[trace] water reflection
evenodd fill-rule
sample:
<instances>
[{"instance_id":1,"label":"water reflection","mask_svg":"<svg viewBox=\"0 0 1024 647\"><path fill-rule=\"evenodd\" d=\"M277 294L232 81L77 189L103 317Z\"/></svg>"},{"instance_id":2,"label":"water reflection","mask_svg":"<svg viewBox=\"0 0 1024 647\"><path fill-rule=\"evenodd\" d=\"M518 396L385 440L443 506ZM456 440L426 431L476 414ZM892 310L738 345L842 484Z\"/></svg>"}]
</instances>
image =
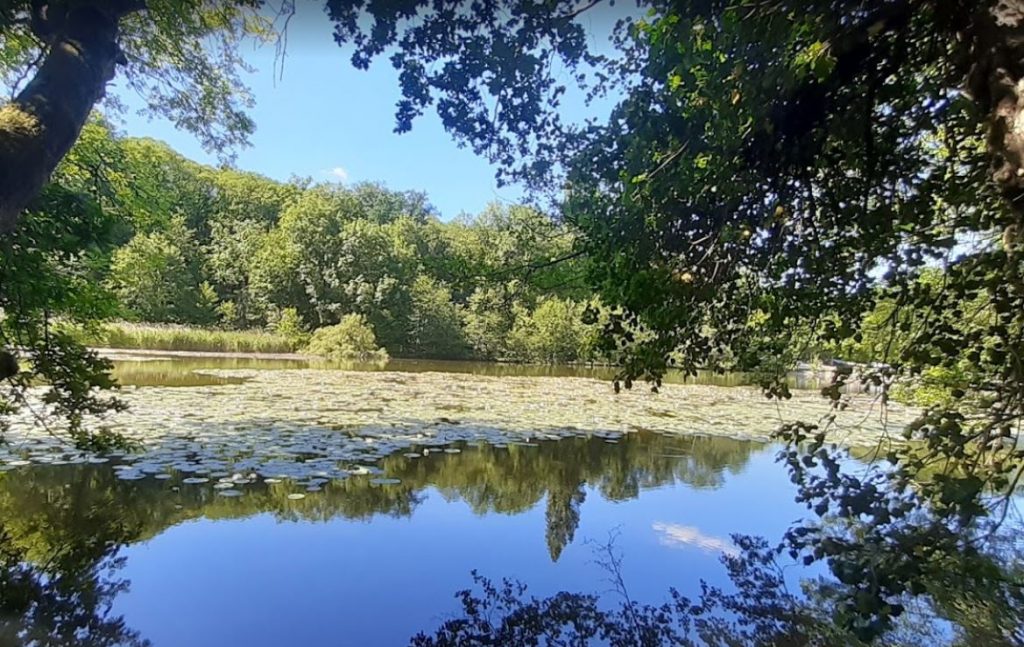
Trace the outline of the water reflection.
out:
<instances>
[{"instance_id":1,"label":"water reflection","mask_svg":"<svg viewBox=\"0 0 1024 647\"><path fill-rule=\"evenodd\" d=\"M166 358L143 356L127 359L130 355L118 355L114 361L113 375L120 385L146 387L160 386L167 387L187 387L243 383L245 378L212 375L201 371L213 369L254 369L277 370L305 368L309 365L305 360L226 358Z\"/></svg>"},{"instance_id":2,"label":"water reflection","mask_svg":"<svg viewBox=\"0 0 1024 647\"><path fill-rule=\"evenodd\" d=\"M739 551L730 539L707 535L695 527L661 522L656 522L651 528L659 534L659 542L663 545L675 547L695 546L706 552L719 553L731 556L739 556Z\"/></svg>"},{"instance_id":3,"label":"water reflection","mask_svg":"<svg viewBox=\"0 0 1024 647\"><path fill-rule=\"evenodd\" d=\"M182 474L168 480L120 481L109 465L30 466L0 475L3 573L0 582L0 644L79 645L146 644L121 618L109 616L110 601L129 585L118 578L120 547L154 537L189 518L236 519L269 513L279 520L370 519L378 515L408 517L414 514L428 487L437 490L447 501L464 501L477 514L514 514L545 505L545 537L551 559L555 562L573 539L580 521L580 507L588 490L614 502L636 498L641 490L679 483L694 488L719 488L728 473L738 473L763 446L750 441L701 437L673 438L637 432L612 445L601 438L574 438L528 446L462 446L460 453L434 453L417 459L399 455L382 459L381 468L399 482L382 484L368 476L325 483L321 492L306 493L303 499L288 498L304 491L287 482L254 484L239 498L225 498L206 485L182 484Z\"/></svg>"},{"instance_id":4,"label":"water reflection","mask_svg":"<svg viewBox=\"0 0 1024 647\"><path fill-rule=\"evenodd\" d=\"M137 521L122 514L117 495L99 470L65 470L59 476L55 470L29 470L0 477L0 645L82 646L149 645L121 619L109 611L115 596L127 589L129 583L116 575L124 562L118 555L121 546L138 538L142 527Z\"/></svg>"}]
</instances>

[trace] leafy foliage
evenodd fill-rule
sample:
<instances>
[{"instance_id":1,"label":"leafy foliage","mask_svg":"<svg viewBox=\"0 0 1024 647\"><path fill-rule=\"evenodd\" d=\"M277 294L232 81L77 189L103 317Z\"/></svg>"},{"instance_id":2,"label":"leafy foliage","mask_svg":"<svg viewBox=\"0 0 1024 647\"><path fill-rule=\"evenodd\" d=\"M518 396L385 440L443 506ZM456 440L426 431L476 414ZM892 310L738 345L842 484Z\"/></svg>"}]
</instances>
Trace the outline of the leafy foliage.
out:
<instances>
[{"instance_id":1,"label":"leafy foliage","mask_svg":"<svg viewBox=\"0 0 1024 647\"><path fill-rule=\"evenodd\" d=\"M67 185L91 194L116 223L112 235L117 246L108 262L98 261L96 268L115 298L122 318L149 323L220 327L238 331L287 324L293 345L306 342L304 331L337 323L344 314L362 314L373 327L379 342L395 355L418 357L509 359L540 362L589 360L594 356L586 342L549 353L528 338L534 332L557 336L561 324L577 332L583 309L575 305L538 328L531 317L544 298L587 297L580 287L580 261L570 231L531 208L491 206L476 218L464 217L449 223L438 221L423 193L392 191L380 185L364 183L348 188L329 184L281 183L253 174L202 166L185 159L159 142L119 137L98 117L85 127L82 141L64 164ZM148 338L106 335L112 341L131 341L133 348ZM213 334L194 349L209 349ZM567 331L570 346L580 335ZM170 342L150 336L160 348ZM186 342L186 336L178 335L173 343ZM501 295L499 304L486 295Z\"/></svg>"},{"instance_id":2,"label":"leafy foliage","mask_svg":"<svg viewBox=\"0 0 1024 647\"><path fill-rule=\"evenodd\" d=\"M464 339L462 324L458 307L453 303L450 290L427 275L420 275L415 280L410 290L411 306L409 325L408 341L403 347L405 353L413 356L446 358L453 359L467 356L467 345Z\"/></svg>"},{"instance_id":3,"label":"leafy foliage","mask_svg":"<svg viewBox=\"0 0 1024 647\"><path fill-rule=\"evenodd\" d=\"M888 398L890 386L907 380L940 382L920 419L880 452L887 462L856 478L842 471L832 418L780 430L788 448L781 456L817 521L795 526L782 547L810 561L826 560L840 583L828 593L838 621L859 640L882 636L903 612L902 596L927 593L958 568L980 587L996 579L986 547L1008 511L1024 465L1019 430L1024 411L1024 265L1024 176L1020 105L1021 14L1013 2L866 0L653 2L648 16L624 21L618 35L624 56L608 61L589 55L576 8L566 3L375 3L326 1L338 42L355 44L354 64L362 67L387 50L401 75L400 131L432 104L457 139L502 165L501 174L550 188L565 165L563 216L582 233L555 243L531 227L462 223L445 236L415 200L315 187L281 200L237 237L254 264L210 261L216 280L194 302L221 300L220 317L231 325L269 322L291 306L308 325L329 325L364 315L387 346L416 348L424 322L451 321L451 308L434 308L444 287L464 309L467 339L481 354L501 356L503 332L547 329L535 320L540 272L587 255L587 279L611 309L605 325L622 365L623 384L645 377L656 385L672 361L687 372L724 366L761 371L768 396L788 397L781 370L813 348L845 348L885 364L857 375ZM124 20L124 49L153 102L214 148L240 143L251 129L233 75L239 64L231 46L243 34L262 33L243 2L219 10L168 0ZM66 259L81 235L62 231L63 223L34 233L30 222L7 243L43 276L58 277L34 301L20 296L30 277L13 263L3 284L5 347L22 346L53 385L54 404L70 417L98 406L87 386L101 383L97 360L49 332L53 312L82 318L100 303L75 279L96 268L85 258ZM125 154L110 165L112 177L67 174L68 188L110 213L127 216L139 250L118 260L143 269L177 266L179 254L160 241L160 230L183 222L201 247L243 231L208 217L213 195L190 167L165 154L148 175ZM565 89L550 72L558 61L575 81L588 65L624 97L607 124L567 129L554 112ZM0 11L4 71L14 88L40 48L22 17L32 9L24 0ZM130 187L169 187L184 177L181 200L128 200ZM75 160L105 159L118 145L84 136L88 151ZM30 375L12 370L13 355L4 361L14 402ZM556 335L528 353L561 356L569 344ZM840 409L849 370L823 392ZM425 272L438 282L416 301L408 289ZM515 257L527 281L499 275ZM410 342L410 315L416 307L444 316L420 316ZM573 299L558 281L541 289ZM540 322L566 318L547 305ZM221 56L208 56L207 41L222 44ZM528 226L527 210L506 214ZM394 204L416 212L393 218ZM72 196L58 189L43 201Z\"/></svg>"},{"instance_id":4,"label":"leafy foliage","mask_svg":"<svg viewBox=\"0 0 1024 647\"><path fill-rule=\"evenodd\" d=\"M246 112L252 105L239 74L248 70L239 53L239 45L246 40L268 40L274 37L271 22L259 13L262 3L257 0L245 0L211 3L194 0L151 0L145 3L145 11L131 11L120 20L118 44L123 54L122 72L128 85L145 99L150 110L168 117L180 128L193 132L207 150L225 153L246 142L255 125ZM0 76L13 94L38 70L47 47L47 34L61 28L59 16L88 3L59 0L43 4L26 0L12 0L0 13L0 24L4 37L0 58ZM41 5L46 7L46 23L39 19ZM116 100L107 98L111 107L118 108Z\"/></svg>"},{"instance_id":5,"label":"leafy foliage","mask_svg":"<svg viewBox=\"0 0 1024 647\"><path fill-rule=\"evenodd\" d=\"M583 80L587 64L600 60L588 51L586 30L575 18L598 3L580 6L573 2L554 0L538 3L526 0L484 3L455 2L444 5L420 1L398 4L327 0L326 9L335 26L335 39L341 44L354 44L351 60L356 67L366 69L374 58L388 51L390 62L399 73L402 95L396 107L396 131L410 131L413 121L434 105L444 127L458 140L500 165L499 178L546 178L552 170L552 160L559 155L560 134L570 131L556 112L567 89L563 79ZM551 72L559 64L569 74L557 75Z\"/></svg>"},{"instance_id":6,"label":"leafy foliage","mask_svg":"<svg viewBox=\"0 0 1024 647\"><path fill-rule=\"evenodd\" d=\"M48 384L43 399L45 410L35 412L42 418L54 414L67 419L69 432L82 444L103 445L112 440L101 434L91 436L82 426L83 416L122 406L117 400L97 394L96 389L108 389L114 385L108 373L110 363L78 345L68 333L55 324L57 319L68 322L88 322L113 311L113 303L96 284L97 269L110 246L111 223L88 198L52 185L37 202L33 210L23 218L14 234L0 240L0 337L3 341L3 385L0 394L0 411L5 413L23 407L27 388L40 380Z\"/></svg>"},{"instance_id":7,"label":"leafy foliage","mask_svg":"<svg viewBox=\"0 0 1024 647\"><path fill-rule=\"evenodd\" d=\"M859 347L857 359L886 362L856 376L881 391L883 404L892 385L908 380L942 380L947 397L933 397L919 420L878 454L887 461L856 477L842 471L842 452L829 447L839 433L832 418L784 428L778 435L789 447L781 456L816 520L792 527L781 548L810 561L825 560L840 583L831 591L840 623L865 641L884 633L903 610L900 595L923 592L955 568L985 581L991 530L1004 519L1024 464L1019 438L1024 378L1017 356L1024 343L1020 248L1021 214L1010 127L995 106L1018 77L990 52L1015 52L1009 31L1017 22L1005 3L867 2L755 3L741 1L660 5L619 32L627 53L609 69L630 88L607 125L589 130L580 155L571 160L565 213L582 230L581 245L590 254L589 277L605 302L624 306L606 328L623 348L622 382L645 378L656 385L672 359L686 372L731 362L741 369L762 371L767 395L788 397L780 372L810 348ZM848 368L822 394L843 408L843 386L853 379Z\"/></svg>"},{"instance_id":8,"label":"leafy foliage","mask_svg":"<svg viewBox=\"0 0 1024 647\"><path fill-rule=\"evenodd\" d=\"M594 359L591 353L598 331L597 327L583 324L585 306L571 301L550 297L541 300L533 312L528 312L523 309L518 310L508 341L513 356L531 361L550 363L564 363Z\"/></svg>"},{"instance_id":9,"label":"leafy foliage","mask_svg":"<svg viewBox=\"0 0 1024 647\"><path fill-rule=\"evenodd\" d=\"M349 359L371 359L375 357L386 357L386 352L377 346L373 329L362 315L351 314L342 316L338 324L317 328L305 349L307 353L330 359L344 360Z\"/></svg>"},{"instance_id":10,"label":"leafy foliage","mask_svg":"<svg viewBox=\"0 0 1024 647\"><path fill-rule=\"evenodd\" d=\"M122 307L133 316L145 321L181 323L185 322L208 323L213 320L213 311L203 307L204 296L199 289L199 269L195 261L197 252L194 240L182 220L178 219L171 222L167 229L150 233L141 233L114 253L111 264L109 282Z\"/></svg>"},{"instance_id":11,"label":"leafy foliage","mask_svg":"<svg viewBox=\"0 0 1024 647\"><path fill-rule=\"evenodd\" d=\"M462 616L444 622L433 636L421 633L410 642L417 647L472 646L515 644L530 645L583 645L597 642L616 646L779 645L860 645L855 638L841 633L830 623L826 609L812 606L786 591L785 582L766 541L736 535L733 540L744 549L741 557L726 556L722 559L739 591L732 595L705 584L700 599L694 602L672 590L670 601L657 606L632 601L621 575L621 560L611 543L601 550L605 554L596 561L608 571L621 601L610 609L599 604L596 595L563 592L541 599L526 597L526 585L507 579L497 585L474 571L473 578L478 592L468 588L455 594L462 606Z\"/></svg>"}]
</instances>

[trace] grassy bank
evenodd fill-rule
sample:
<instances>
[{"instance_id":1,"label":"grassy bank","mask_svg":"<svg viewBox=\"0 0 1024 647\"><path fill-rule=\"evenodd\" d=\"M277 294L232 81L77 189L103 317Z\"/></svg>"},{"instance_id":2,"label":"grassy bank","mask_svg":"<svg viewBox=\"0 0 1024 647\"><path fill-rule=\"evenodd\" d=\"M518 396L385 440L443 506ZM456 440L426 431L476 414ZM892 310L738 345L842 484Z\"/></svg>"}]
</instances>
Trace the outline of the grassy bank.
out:
<instances>
[{"instance_id":1,"label":"grassy bank","mask_svg":"<svg viewBox=\"0 0 1024 647\"><path fill-rule=\"evenodd\" d=\"M113 322L102 325L97 333L82 333L81 341L89 346L125 349L225 352L281 353L296 351L296 343L289 338L260 330L230 331L173 325L141 324L122 322Z\"/></svg>"}]
</instances>

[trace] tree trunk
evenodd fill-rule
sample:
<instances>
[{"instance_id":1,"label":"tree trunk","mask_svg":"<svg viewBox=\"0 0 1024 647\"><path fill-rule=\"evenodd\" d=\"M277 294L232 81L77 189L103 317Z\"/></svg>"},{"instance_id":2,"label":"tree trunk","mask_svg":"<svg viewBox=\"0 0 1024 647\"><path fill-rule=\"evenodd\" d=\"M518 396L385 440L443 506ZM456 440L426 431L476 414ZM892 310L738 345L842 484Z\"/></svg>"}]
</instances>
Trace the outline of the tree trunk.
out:
<instances>
[{"instance_id":1,"label":"tree trunk","mask_svg":"<svg viewBox=\"0 0 1024 647\"><path fill-rule=\"evenodd\" d=\"M1024 0L990 0L988 7L978 13L971 27L972 47L970 54L972 63L966 87L987 119L987 145L991 160L991 177L1017 215L1024 213Z\"/></svg>"},{"instance_id":2,"label":"tree trunk","mask_svg":"<svg viewBox=\"0 0 1024 647\"><path fill-rule=\"evenodd\" d=\"M112 79L121 54L117 43L118 21L123 14L142 7L116 7L121 3L98 0L95 5L77 5L60 18L58 31L49 37L49 51L35 77L11 103L0 107L0 233L7 234L15 227L19 215L47 182L57 165L75 143L95 103L104 95L106 84Z\"/></svg>"}]
</instances>

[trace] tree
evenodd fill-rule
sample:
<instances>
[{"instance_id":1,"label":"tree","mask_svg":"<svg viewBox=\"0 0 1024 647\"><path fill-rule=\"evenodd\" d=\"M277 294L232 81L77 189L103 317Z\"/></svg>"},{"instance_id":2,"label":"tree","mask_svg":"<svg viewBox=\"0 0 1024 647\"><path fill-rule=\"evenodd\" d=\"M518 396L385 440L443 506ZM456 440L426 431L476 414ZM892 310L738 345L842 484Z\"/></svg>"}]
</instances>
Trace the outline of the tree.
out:
<instances>
[{"instance_id":1,"label":"tree","mask_svg":"<svg viewBox=\"0 0 1024 647\"><path fill-rule=\"evenodd\" d=\"M144 321L180 323L201 323L210 319L211 312L203 307L199 283L198 267L195 261L196 247L191 232L179 218L168 230L151 233L140 233L114 254L111 266L110 284L120 303L131 315Z\"/></svg>"},{"instance_id":2,"label":"tree","mask_svg":"<svg viewBox=\"0 0 1024 647\"><path fill-rule=\"evenodd\" d=\"M411 303L411 314L409 320L409 330L407 340L402 349L403 353L418 357L429 357L453 359L465 356L467 345L463 334L459 310L451 299L451 292L447 287L428 276L420 275L413 282L410 293Z\"/></svg>"},{"instance_id":3,"label":"tree","mask_svg":"<svg viewBox=\"0 0 1024 647\"><path fill-rule=\"evenodd\" d=\"M285 208L298 199L308 186L306 182L299 180L279 182L255 173L242 172L231 168L217 168L202 167L200 174L211 184L212 204L205 218L212 224L217 223L228 225L236 223L257 224L267 228L276 224Z\"/></svg>"},{"instance_id":4,"label":"tree","mask_svg":"<svg viewBox=\"0 0 1024 647\"><path fill-rule=\"evenodd\" d=\"M556 222L549 216L529 206L489 204L482 213L473 218L464 218L453 225L450 246L452 255L458 258L463 270L477 281L491 282L516 280L524 298L531 298L541 293L557 293L566 297L589 296L589 291L580 281L582 274L576 260L583 255L574 249L574 237L572 231Z\"/></svg>"},{"instance_id":5,"label":"tree","mask_svg":"<svg viewBox=\"0 0 1024 647\"><path fill-rule=\"evenodd\" d=\"M114 312L115 303L101 287L101 269L110 250L116 221L104 216L92 200L53 184L44 191L35 209L26 214L12 235L0 239L0 336L5 349L18 348L18 354L5 351L0 354L0 414L5 416L19 409L29 387L45 383L42 399L47 413L66 418L72 439L86 446L102 446L112 439L106 435L93 433L82 425L84 416L122 407L119 401L99 391L115 386L109 374L110 363L75 342L66 327L97 320ZM0 436L5 427L0 418ZM57 318L65 325L56 325Z\"/></svg>"},{"instance_id":6,"label":"tree","mask_svg":"<svg viewBox=\"0 0 1024 647\"><path fill-rule=\"evenodd\" d=\"M400 237L396 238L392 228L402 221L384 225L360 218L359 205L351 192L335 187L319 187L304 193L284 211L278 227L264 241L266 267L259 267L253 281L278 307L295 306L306 321L318 326L335 324L343 314L358 313L368 317L386 346L402 341L404 314L408 313L408 288L414 268L409 263L412 251Z\"/></svg>"},{"instance_id":7,"label":"tree","mask_svg":"<svg viewBox=\"0 0 1024 647\"><path fill-rule=\"evenodd\" d=\"M15 0L0 11L0 30L4 35L4 72L12 87L34 74L11 102L0 109L0 229L10 231L19 215L74 144L93 107L105 94L105 87L122 65L129 83L147 98L151 107L197 135L206 147L223 152L244 143L254 127L245 110L250 102L237 74L244 67L235 49L242 37L273 38L270 22L259 15L261 0L231 0L210 6L196 0ZM574 18L596 3L579 8L572 2L556 0L541 6L527 0L480 6L466 2L437 7L423 0L401 5L329 0L325 3L339 43L354 43L353 64L361 68L391 46L397 50L390 61L401 73L403 97L397 108L398 130L409 130L415 117L434 102L447 129L491 159L514 165L514 153L533 146L554 153L549 135L562 129L557 117L540 109L557 105L566 88L549 73L549 62L559 57L570 71L587 57L584 29ZM522 170L544 176L549 169L540 163ZM452 62L429 73L430 63L447 59Z\"/></svg>"},{"instance_id":8,"label":"tree","mask_svg":"<svg viewBox=\"0 0 1024 647\"><path fill-rule=\"evenodd\" d=\"M913 443L896 442L879 450L886 463L856 477L841 471L841 453L829 449L833 419L788 426L778 436L790 446L780 455L817 522L798 524L784 537L783 548L808 561L826 560L839 583L829 594L835 602L836 620L862 639L877 637L902 611L904 597L949 588L951 570L970 573L972 588L991 576L985 541L1005 516L1024 464L1017 423L1024 415L1024 367L1017 359L1024 344L1024 287L1021 251L1024 211L1018 89L1024 16L1018 2L782 2L763 4L727 0L713 3L665 3L620 31L627 54L608 71L629 87L608 124L585 133L569 168L565 215L582 229L580 246L589 253L588 277L605 302L625 307L607 329L625 348L620 379L628 386L641 377L657 384L673 357L684 371L720 367L720 358L735 358L741 369L771 368L764 385L769 396L788 397L781 369L804 348L857 339L864 316L883 300L893 307L873 333L904 336L885 366L859 375L879 388L938 369L953 370L966 358L971 369L949 400L925 411L903 434ZM847 371L823 392L841 409ZM920 279L937 266L943 269L938 287ZM644 340L630 338L637 325L647 331Z\"/></svg>"},{"instance_id":9,"label":"tree","mask_svg":"<svg viewBox=\"0 0 1024 647\"><path fill-rule=\"evenodd\" d=\"M478 356L485 359L500 359L506 356L508 345L508 336L514 324L517 304L508 286L500 285L477 288L468 298L463 314L465 333L469 342Z\"/></svg>"},{"instance_id":10,"label":"tree","mask_svg":"<svg viewBox=\"0 0 1024 647\"><path fill-rule=\"evenodd\" d=\"M175 218L181 218L185 225L196 233L207 229L203 216L211 211L216 193L214 185L203 175L201 166L185 158L162 142L150 139L120 138L111 134L120 152L116 164L121 175L107 207L116 209L127 217L135 231L151 233L170 227ZM111 161L99 160L99 170L111 166Z\"/></svg>"},{"instance_id":11,"label":"tree","mask_svg":"<svg viewBox=\"0 0 1024 647\"><path fill-rule=\"evenodd\" d=\"M650 15L622 24L623 57L607 62L588 55L576 7L523 0L486 4L371 3L327 0L338 41L355 44L354 63L362 67L387 49L401 74L400 131L432 104L456 139L502 165L502 175L550 186L565 162L564 215L583 232L567 256L588 253L587 277L606 303L623 306L606 327L623 344L622 382L645 377L657 384L672 357L689 373L731 357L739 368L764 369L768 395L788 396L779 368L808 345L833 344L855 336L864 317L881 299L923 314L916 324L896 314L882 324L911 337L887 367L861 375L884 390L893 381L971 362L966 383L904 432L913 442L884 453L889 465L857 478L840 471L841 457L828 448L832 420L783 428L784 460L805 502L822 522L798 525L785 537L785 548L811 561L826 558L840 584L831 591L836 620L865 640L879 635L901 613L903 597L961 586L948 575L958 569L975 588L995 578L985 542L1006 514L1024 464L1017 423L1024 417L1024 266L1024 139L1021 97L1024 12L1016 0L886 0L655 2ZM10 227L77 136L114 66L117 27L144 54L141 35L221 33L215 22L174 21L171 0L144 14L116 0L58 4L44 15L23 0L3 12L4 36L37 33L47 57L35 77L0 115L0 223ZM277 279L297 267L307 315L326 323L365 303L382 313L380 334L409 302L397 269L359 266L324 242L338 238L361 253L394 252L394 239L383 226L325 215L304 251L301 219L282 217ZM567 130L553 112L564 89L547 71L558 58L575 78L580 63L605 64L600 77L623 88L624 98L607 124ZM227 123L245 131L227 92L215 82L194 93L213 120L180 122L201 129ZM944 268L938 291L917 279L935 264ZM844 371L824 394L842 408ZM539 272L562 257L530 257L523 268ZM202 60L177 50L163 62ZM984 302L979 325L963 326ZM981 243L964 251L967 238Z\"/></svg>"},{"instance_id":12,"label":"tree","mask_svg":"<svg viewBox=\"0 0 1024 647\"><path fill-rule=\"evenodd\" d=\"M253 12L261 4L257 0L219 3L215 9L194 0L53 0L14 0L0 14L0 29L4 35L5 67L1 71L9 82L35 74L10 103L0 109L0 230L11 231L19 214L37 194L77 139L95 104L101 99L118 66L126 68L129 84L145 96L153 109L168 115L178 126L194 131L208 148L221 150L242 143L254 127L244 112L247 100L237 77L241 64L234 47L243 36L265 34L266 26Z\"/></svg>"},{"instance_id":13,"label":"tree","mask_svg":"<svg viewBox=\"0 0 1024 647\"><path fill-rule=\"evenodd\" d=\"M514 325L509 335L508 343L513 355L521 360L551 363L563 363L587 360L588 343L589 339L588 331L583 322L584 306L554 297L549 297L541 300L533 311L529 312L522 308L518 309Z\"/></svg>"},{"instance_id":14,"label":"tree","mask_svg":"<svg viewBox=\"0 0 1024 647\"><path fill-rule=\"evenodd\" d=\"M380 224L388 224L402 217L406 217L419 224L423 224L434 215L434 208L429 203L425 193L413 191L398 192L389 190L381 184L362 182L352 187L353 196L359 205L361 218Z\"/></svg>"},{"instance_id":15,"label":"tree","mask_svg":"<svg viewBox=\"0 0 1024 647\"><path fill-rule=\"evenodd\" d=\"M265 318L265 313L258 303L254 305L251 278L255 270L254 263L259 257L260 252L267 244L267 232L265 227L258 222L246 221L214 222L211 229L210 243L205 249L204 259L205 273L214 284L219 300L233 304L234 313L223 322L230 327L244 328Z\"/></svg>"},{"instance_id":16,"label":"tree","mask_svg":"<svg viewBox=\"0 0 1024 647\"><path fill-rule=\"evenodd\" d=\"M16 0L0 6L0 74L11 89L12 100L0 107L0 235L11 236L21 218L81 135L95 104L105 97L106 85L120 68L128 85L147 100L149 109L197 135L204 146L229 159L233 148L245 144L254 126L246 111L251 102L238 73L245 69L236 48L243 38L274 39L272 21L260 13L262 0L230 0L211 4L196 0ZM353 64L362 67L390 46L400 53L391 62L402 71L403 98L397 109L398 129L407 131L416 115L435 101L447 129L493 159L511 161L518 139L529 140L550 151L547 136L562 127L556 116L543 116L541 106L556 106L565 86L548 76L537 76L556 57L570 70L586 58L584 30L574 19L584 10L565 0L539 6L528 0L479 6L462 3L441 7L419 0L403 6L361 2L326 2L337 42L354 44ZM189 204L206 204L214 197L206 177L194 177L188 167L160 165L152 175L129 161L119 167L99 205L114 204L120 210L135 186L147 186L132 179L155 178L167 168L189 183ZM295 291L296 285L285 280L294 257L288 248L271 250L263 246L271 271L252 277L251 291L256 304L273 308L268 298ZM150 204L142 194L136 202L147 219L131 223L147 231L175 215L194 216L192 207L166 210L167 203ZM424 74L430 62L453 58L441 73ZM394 327L394 317L387 310L379 331L386 338ZM299 308L307 320L311 310L322 316L323 305ZM408 206L425 211L417 196L406 195ZM211 232L195 227L203 244ZM485 142L492 134L502 145ZM294 3L284 3L285 10L294 10ZM132 228L118 234L128 239ZM505 137L506 127L516 135ZM8 347L2 356L13 357Z\"/></svg>"}]
</instances>

